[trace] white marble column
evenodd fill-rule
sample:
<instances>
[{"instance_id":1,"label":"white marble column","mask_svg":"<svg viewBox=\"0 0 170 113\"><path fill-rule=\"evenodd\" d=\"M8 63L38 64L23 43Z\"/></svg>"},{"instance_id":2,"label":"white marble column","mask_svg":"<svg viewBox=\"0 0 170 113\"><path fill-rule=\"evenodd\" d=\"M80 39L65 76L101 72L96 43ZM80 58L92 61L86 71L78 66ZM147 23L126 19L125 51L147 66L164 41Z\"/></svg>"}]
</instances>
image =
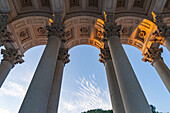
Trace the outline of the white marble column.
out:
<instances>
[{"instance_id":1,"label":"white marble column","mask_svg":"<svg viewBox=\"0 0 170 113\"><path fill-rule=\"evenodd\" d=\"M63 71L65 64L69 62L68 56L69 58L68 51L69 50L60 48L59 55L58 59L56 64L55 71L53 79L53 81L50 94L48 102L47 111L46 113L57 113L58 109L59 99L60 97L60 93L62 81Z\"/></svg>"},{"instance_id":2,"label":"white marble column","mask_svg":"<svg viewBox=\"0 0 170 113\"><path fill-rule=\"evenodd\" d=\"M10 71L14 66L15 64L20 63L20 64L24 62L22 59L22 57L23 56L19 55L18 50L14 49L5 49L7 50L2 49L1 52L3 54L3 58L0 65L0 88L8 75Z\"/></svg>"},{"instance_id":3,"label":"white marble column","mask_svg":"<svg viewBox=\"0 0 170 113\"><path fill-rule=\"evenodd\" d=\"M49 31L48 36L48 40L47 44L40 61L34 75L30 85L27 91L27 93L26 95L19 111L19 113L46 113L47 108L48 104L49 94L50 96L50 91L53 79L56 63L57 57L58 59L58 54L61 43L61 39L64 35L64 26L61 22L61 18L63 17L59 17L58 15L55 17L60 19L55 19L58 21L53 23L52 24L51 26L47 26L47 30Z\"/></svg>"},{"instance_id":4,"label":"white marble column","mask_svg":"<svg viewBox=\"0 0 170 113\"><path fill-rule=\"evenodd\" d=\"M143 92L139 83L134 72L130 63L122 46L120 42L120 40L117 33L119 33L120 27L118 27L114 24L113 23L107 24L107 22L104 28L105 28L106 33L105 37L108 37L108 43L110 50L111 55L117 78L121 94L126 113L151 113L151 111L148 103Z\"/></svg>"},{"instance_id":5,"label":"white marble column","mask_svg":"<svg viewBox=\"0 0 170 113\"><path fill-rule=\"evenodd\" d=\"M116 113L125 113L125 110L123 104L122 98L120 92L120 91L117 80L113 64L111 58L110 52L108 47L107 47L103 49L101 49L101 52L100 57L101 57L99 61L103 63L104 63L107 75L108 85L109 87L111 100L112 104L113 112Z\"/></svg>"}]
</instances>

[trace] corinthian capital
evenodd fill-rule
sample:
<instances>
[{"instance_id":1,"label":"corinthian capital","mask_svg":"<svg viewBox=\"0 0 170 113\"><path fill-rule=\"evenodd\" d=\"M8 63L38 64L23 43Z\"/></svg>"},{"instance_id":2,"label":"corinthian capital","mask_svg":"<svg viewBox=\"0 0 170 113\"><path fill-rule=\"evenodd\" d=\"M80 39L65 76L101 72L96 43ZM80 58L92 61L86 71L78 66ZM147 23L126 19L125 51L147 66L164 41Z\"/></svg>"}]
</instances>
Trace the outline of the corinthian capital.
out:
<instances>
[{"instance_id":1,"label":"corinthian capital","mask_svg":"<svg viewBox=\"0 0 170 113\"><path fill-rule=\"evenodd\" d=\"M163 49L161 48L159 48L159 44L155 43L153 43L149 49L148 47L148 51L144 54L144 58L142 59L144 62L148 62L147 61L152 63L156 60L158 59L162 59L161 54L163 51Z\"/></svg>"},{"instance_id":2,"label":"corinthian capital","mask_svg":"<svg viewBox=\"0 0 170 113\"><path fill-rule=\"evenodd\" d=\"M112 36L120 36L121 25L120 27L120 25L116 25L118 24L114 22L110 24L105 23L107 24L104 25L105 34L104 32L104 37L107 37L108 38Z\"/></svg>"},{"instance_id":3,"label":"corinthian capital","mask_svg":"<svg viewBox=\"0 0 170 113\"><path fill-rule=\"evenodd\" d=\"M104 48L102 48L100 49L101 53L99 54L100 58L99 60L101 63L105 63L106 60L111 59L111 56L109 48L107 43L104 43Z\"/></svg>"},{"instance_id":4,"label":"corinthian capital","mask_svg":"<svg viewBox=\"0 0 170 113\"><path fill-rule=\"evenodd\" d=\"M0 25L6 25L8 22L8 17L9 19L8 13L0 12Z\"/></svg>"},{"instance_id":5,"label":"corinthian capital","mask_svg":"<svg viewBox=\"0 0 170 113\"><path fill-rule=\"evenodd\" d=\"M1 42L0 46L2 46L4 43L9 42L13 42L11 38L12 37L12 33L8 32L7 29L8 18L8 14L6 13L0 13L0 42Z\"/></svg>"},{"instance_id":6,"label":"corinthian capital","mask_svg":"<svg viewBox=\"0 0 170 113\"><path fill-rule=\"evenodd\" d=\"M63 38L65 35L65 30L64 32L65 27L62 21L62 12L56 12L53 14L53 18L51 20L50 18L51 24L52 25L47 25L46 28L48 32L48 37L52 36L56 36L60 38Z\"/></svg>"},{"instance_id":7,"label":"corinthian capital","mask_svg":"<svg viewBox=\"0 0 170 113\"><path fill-rule=\"evenodd\" d=\"M158 32L155 34L157 34L162 37L166 38L166 37L170 36L170 27L167 26L166 23L163 22L163 17L161 13L157 13L156 16L156 24L158 28Z\"/></svg>"},{"instance_id":8,"label":"corinthian capital","mask_svg":"<svg viewBox=\"0 0 170 113\"><path fill-rule=\"evenodd\" d=\"M14 65L20 63L20 64L24 62L23 58L22 60L23 55L19 55L18 50L16 49L8 49L6 50L2 49L1 52L2 55L3 53L3 57L2 61L8 61L12 64Z\"/></svg>"},{"instance_id":9,"label":"corinthian capital","mask_svg":"<svg viewBox=\"0 0 170 113\"><path fill-rule=\"evenodd\" d=\"M70 55L68 53L68 49L62 48L61 47L59 51L58 60L59 60L63 61L65 64L69 62L70 61L69 58Z\"/></svg>"}]
</instances>

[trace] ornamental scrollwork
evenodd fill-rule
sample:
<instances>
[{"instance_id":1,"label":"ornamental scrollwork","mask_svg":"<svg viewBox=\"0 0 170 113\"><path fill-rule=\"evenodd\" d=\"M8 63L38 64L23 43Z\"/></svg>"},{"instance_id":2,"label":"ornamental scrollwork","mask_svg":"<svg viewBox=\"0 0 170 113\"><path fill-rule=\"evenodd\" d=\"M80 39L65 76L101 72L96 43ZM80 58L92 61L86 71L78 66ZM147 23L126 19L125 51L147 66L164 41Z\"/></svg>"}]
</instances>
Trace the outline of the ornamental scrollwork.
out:
<instances>
[{"instance_id":1,"label":"ornamental scrollwork","mask_svg":"<svg viewBox=\"0 0 170 113\"><path fill-rule=\"evenodd\" d=\"M5 49L7 50L3 49L1 50L1 54L3 54L3 58L2 61L8 61L12 64L14 65L19 63L20 64L24 62L25 61L21 58L24 56L19 54L17 49L13 49L9 48L10 49Z\"/></svg>"}]
</instances>

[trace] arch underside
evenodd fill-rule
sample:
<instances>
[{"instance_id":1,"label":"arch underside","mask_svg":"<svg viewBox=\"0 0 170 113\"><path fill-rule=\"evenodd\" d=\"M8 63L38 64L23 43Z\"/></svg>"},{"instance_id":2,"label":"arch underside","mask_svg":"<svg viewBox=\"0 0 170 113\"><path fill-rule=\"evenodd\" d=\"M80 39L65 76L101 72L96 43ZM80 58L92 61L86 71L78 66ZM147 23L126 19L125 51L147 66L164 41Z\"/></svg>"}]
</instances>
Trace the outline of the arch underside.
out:
<instances>
[{"instance_id":1,"label":"arch underside","mask_svg":"<svg viewBox=\"0 0 170 113\"><path fill-rule=\"evenodd\" d=\"M19 0L15 0L9 3L10 7L12 10L10 14L10 23L7 29L13 33L13 38L16 47L22 53L35 46L42 45L46 45L47 41L47 33L45 29L46 24L48 24L49 19L52 14L52 10L54 11L63 10L63 17L65 25L65 32L67 33L66 38L66 48L70 49L75 46L83 44L91 45L99 49L103 47L102 37L100 35L100 31L104 31L103 26L104 23L102 19L103 15L103 11L113 12L114 11L117 24L121 25L122 29L120 33L120 37L121 43L133 46L141 50L143 54L147 51L147 47L151 45L150 39L153 38L152 34L157 28L155 24L151 21L152 17L151 13L153 10L156 3L154 0L145 0L139 4L135 0L133 4L129 5L131 0L127 1L121 1L123 2L118 1L114 2L114 0L105 1L103 0L96 0L99 2L94 2L79 0L75 3L71 3L71 0L65 1L67 0L54 0L46 1L49 3L44 3L43 0L36 0L28 4L24 4ZM165 22L169 25L169 20L170 20L168 16L169 12L167 9L170 7L166 5L162 12L166 13L166 17L164 18Z\"/></svg>"}]
</instances>

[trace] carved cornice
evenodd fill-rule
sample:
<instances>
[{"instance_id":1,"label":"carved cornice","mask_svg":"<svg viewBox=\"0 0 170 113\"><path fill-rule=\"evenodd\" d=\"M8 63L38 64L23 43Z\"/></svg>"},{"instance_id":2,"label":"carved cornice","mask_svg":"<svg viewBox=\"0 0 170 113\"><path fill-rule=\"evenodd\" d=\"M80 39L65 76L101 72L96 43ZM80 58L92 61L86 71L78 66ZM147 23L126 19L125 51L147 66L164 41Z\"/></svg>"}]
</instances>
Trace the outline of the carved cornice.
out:
<instances>
[{"instance_id":1,"label":"carved cornice","mask_svg":"<svg viewBox=\"0 0 170 113\"><path fill-rule=\"evenodd\" d=\"M64 64L69 63L70 59L69 61L69 57L70 55L68 53L68 49L62 48L61 47L59 51L58 60L64 61L62 62L66 63Z\"/></svg>"},{"instance_id":2,"label":"carved cornice","mask_svg":"<svg viewBox=\"0 0 170 113\"><path fill-rule=\"evenodd\" d=\"M144 58L142 60L145 62L149 62L153 63L154 61L158 59L162 59L161 54L163 52L163 48L159 48L159 45L161 44L157 43L153 43L150 48L146 48L149 50L144 54Z\"/></svg>"},{"instance_id":3,"label":"carved cornice","mask_svg":"<svg viewBox=\"0 0 170 113\"><path fill-rule=\"evenodd\" d=\"M2 61L8 61L12 64L14 65L20 63L20 64L24 62L25 61L21 58L24 56L19 54L17 49L8 49L6 50L2 49L1 52L2 55L3 53L3 57Z\"/></svg>"}]
</instances>

